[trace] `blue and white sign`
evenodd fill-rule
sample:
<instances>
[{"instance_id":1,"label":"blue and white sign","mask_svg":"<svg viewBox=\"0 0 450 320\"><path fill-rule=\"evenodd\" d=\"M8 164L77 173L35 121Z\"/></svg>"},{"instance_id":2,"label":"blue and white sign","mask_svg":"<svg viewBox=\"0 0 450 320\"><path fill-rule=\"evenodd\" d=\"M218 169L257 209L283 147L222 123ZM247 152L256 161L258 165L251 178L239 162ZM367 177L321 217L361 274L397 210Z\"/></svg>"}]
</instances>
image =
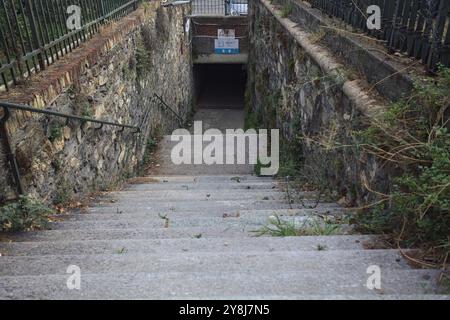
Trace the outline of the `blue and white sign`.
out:
<instances>
[{"instance_id":1,"label":"blue and white sign","mask_svg":"<svg viewBox=\"0 0 450 320\"><path fill-rule=\"evenodd\" d=\"M215 53L218 54L238 54L240 53L239 46L239 40L234 38L224 38L226 37L222 38L215 39Z\"/></svg>"}]
</instances>

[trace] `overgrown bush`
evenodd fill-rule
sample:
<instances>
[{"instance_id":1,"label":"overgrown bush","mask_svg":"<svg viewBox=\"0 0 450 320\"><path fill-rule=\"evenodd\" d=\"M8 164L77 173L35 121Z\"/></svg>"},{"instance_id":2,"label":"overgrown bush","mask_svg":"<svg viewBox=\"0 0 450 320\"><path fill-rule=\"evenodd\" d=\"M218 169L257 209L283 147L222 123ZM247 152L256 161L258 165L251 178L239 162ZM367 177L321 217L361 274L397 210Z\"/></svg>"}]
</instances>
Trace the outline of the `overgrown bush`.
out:
<instances>
[{"instance_id":1,"label":"overgrown bush","mask_svg":"<svg viewBox=\"0 0 450 320\"><path fill-rule=\"evenodd\" d=\"M40 229L45 229L48 225L48 216L55 212L41 201L31 196L23 195L15 202L6 205L0 208L0 226L2 231L24 231Z\"/></svg>"},{"instance_id":2,"label":"overgrown bush","mask_svg":"<svg viewBox=\"0 0 450 320\"><path fill-rule=\"evenodd\" d=\"M343 133L329 125L328 132L312 137L301 137L307 144L314 145L313 152L308 152L307 161L297 166L300 160L282 162L281 175L287 175L282 169L293 167L304 180L313 183L314 187L322 192L321 185L338 180L338 174L342 170L340 162L343 150L350 149L358 154L365 153L376 157L380 165L391 177L389 190L381 190L373 185L365 186L375 199L359 210L353 222L364 232L392 234L396 244L406 247L420 247L437 249L443 260L450 251L450 69L441 67L437 76L416 81L413 91L409 96L394 104L374 118L363 130L355 131L347 127Z\"/></svg>"},{"instance_id":3,"label":"overgrown bush","mask_svg":"<svg viewBox=\"0 0 450 320\"><path fill-rule=\"evenodd\" d=\"M370 212L361 212L359 221L363 227L371 231L394 232L402 244L411 245L426 244L435 248L442 248L448 253L450 249L449 241L450 233L450 153L450 69L441 67L438 76L417 82L411 96L391 106L389 110L374 120L370 127L359 133L362 148L385 162L385 165L395 169L399 174L392 180L392 189L389 194L380 195L380 204Z\"/></svg>"},{"instance_id":4,"label":"overgrown bush","mask_svg":"<svg viewBox=\"0 0 450 320\"><path fill-rule=\"evenodd\" d=\"M60 207L68 205L73 199L74 194L73 185L70 181L63 177L63 178L59 179L58 184L58 188L53 198L53 204Z\"/></svg>"}]
</instances>

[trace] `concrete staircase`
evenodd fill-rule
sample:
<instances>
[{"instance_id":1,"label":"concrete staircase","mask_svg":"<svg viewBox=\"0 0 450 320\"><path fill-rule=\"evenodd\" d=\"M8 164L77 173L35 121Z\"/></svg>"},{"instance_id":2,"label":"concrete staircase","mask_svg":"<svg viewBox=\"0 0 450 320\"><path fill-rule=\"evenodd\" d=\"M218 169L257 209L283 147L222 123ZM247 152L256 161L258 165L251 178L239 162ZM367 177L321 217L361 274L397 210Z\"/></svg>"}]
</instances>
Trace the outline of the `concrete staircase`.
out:
<instances>
[{"instance_id":1,"label":"concrete staircase","mask_svg":"<svg viewBox=\"0 0 450 320\"><path fill-rule=\"evenodd\" d=\"M122 191L106 193L84 212L71 212L52 223L52 230L23 233L11 236L11 242L0 242L0 299L250 299L449 299L444 295L437 295L436 281L440 271L412 269L396 250L364 250L365 244L377 241L377 236L341 234L343 235L289 237L255 236L254 232L267 224L273 215L300 225L312 217L325 216L335 219L344 215L343 209L333 203L321 203L315 209L306 209L299 204L289 203L280 183L270 178L252 176L252 166L209 166L197 165L175 166L170 161L170 139L166 136L154 158L157 163L150 176L137 179ZM229 128L243 126L243 110L200 109L195 120L203 120L205 128ZM371 290L366 287L368 277L367 268L375 264L381 268L381 290ZM72 274L66 272L70 265L79 266L81 273L81 290L67 288L67 281Z\"/></svg>"},{"instance_id":2,"label":"concrete staircase","mask_svg":"<svg viewBox=\"0 0 450 320\"><path fill-rule=\"evenodd\" d=\"M100 298L139 299L260 299L392 299L396 298L445 299L449 296L435 295L438 270L413 270L396 250L363 250L364 243L374 241L376 236L348 235L294 237L255 237L253 231L267 224L269 216L276 214L286 220L325 214L336 216L342 214L341 208L331 203L320 204L316 209L305 209L295 204L292 210L275 180L247 175L238 176L210 176L156 176L141 179L141 184L132 184L122 191L107 193L85 213L72 213L53 223L51 230L14 235L13 242L0 244L0 299L96 299ZM377 265L381 268L382 290L371 290L366 287L369 265ZM70 275L66 273L69 264L81 267L81 290L69 290L66 283Z\"/></svg>"}]
</instances>

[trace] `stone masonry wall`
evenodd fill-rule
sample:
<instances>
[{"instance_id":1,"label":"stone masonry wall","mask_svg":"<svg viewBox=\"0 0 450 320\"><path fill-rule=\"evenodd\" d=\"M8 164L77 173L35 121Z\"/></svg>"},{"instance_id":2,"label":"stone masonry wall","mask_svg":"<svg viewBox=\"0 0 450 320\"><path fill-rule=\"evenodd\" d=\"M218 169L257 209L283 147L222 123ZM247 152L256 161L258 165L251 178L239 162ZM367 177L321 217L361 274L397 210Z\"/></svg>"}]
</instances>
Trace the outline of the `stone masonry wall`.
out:
<instances>
[{"instance_id":1,"label":"stone masonry wall","mask_svg":"<svg viewBox=\"0 0 450 320\"><path fill-rule=\"evenodd\" d=\"M106 125L99 129L99 125L87 123L81 127L79 122L52 117L13 111L13 117L8 123L8 129L26 191L60 203L92 191L110 188L123 179L136 174L144 157L147 141L151 138L168 132L178 126L177 120L152 97L154 93L159 95L178 113L186 118L192 108L192 60L190 52L189 37L184 28L185 17L190 14L190 4L167 7L162 7L159 1L153 1L146 4L135 12L117 22L107 26L96 36L40 74L34 76L24 84L1 96L0 100L21 103L62 112L140 126L142 131L136 134L130 129L123 130ZM14 196L10 172L0 158L0 201Z\"/></svg>"},{"instance_id":2,"label":"stone masonry wall","mask_svg":"<svg viewBox=\"0 0 450 320\"><path fill-rule=\"evenodd\" d=\"M314 35L298 27L297 23L281 17L281 10L266 0L250 1L250 42L248 104L248 113L257 115L254 121L262 127L280 129L280 135L287 141L293 144L296 137L310 137L321 135L333 139L338 136L349 144L353 143L350 132L364 126L371 115L382 109L383 101L376 100L364 90L365 82L352 75L351 71L339 63L327 49L314 42ZM303 138L298 160L303 162L305 166L318 167L323 174L327 184L341 194L349 205L367 201L371 194L365 186L374 184L384 189L389 187L389 176L372 157L360 152L355 148L342 148L323 153L320 147Z\"/></svg>"}]
</instances>

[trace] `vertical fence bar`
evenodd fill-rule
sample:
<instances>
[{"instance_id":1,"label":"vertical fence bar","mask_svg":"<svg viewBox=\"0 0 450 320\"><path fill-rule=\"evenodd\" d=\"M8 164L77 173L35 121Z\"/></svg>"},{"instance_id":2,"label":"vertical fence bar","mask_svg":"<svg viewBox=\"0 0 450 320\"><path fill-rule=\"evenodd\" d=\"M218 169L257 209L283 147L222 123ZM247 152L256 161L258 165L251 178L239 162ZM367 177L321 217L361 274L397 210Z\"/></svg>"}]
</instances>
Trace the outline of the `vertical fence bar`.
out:
<instances>
[{"instance_id":1,"label":"vertical fence bar","mask_svg":"<svg viewBox=\"0 0 450 320\"><path fill-rule=\"evenodd\" d=\"M413 0L413 3L411 7L411 11L410 18L408 23L407 32L406 51L409 56L413 56L414 54L414 45L417 40L417 35L415 31L416 24L418 19L419 9L419 0Z\"/></svg>"},{"instance_id":2,"label":"vertical fence bar","mask_svg":"<svg viewBox=\"0 0 450 320\"><path fill-rule=\"evenodd\" d=\"M441 50L441 58L440 56L441 61L444 65L449 66L450 64L450 27L447 27L446 37L445 38L442 49ZM447 20L447 26L450 26L450 9L447 10L449 10Z\"/></svg>"},{"instance_id":3,"label":"vertical fence bar","mask_svg":"<svg viewBox=\"0 0 450 320\"><path fill-rule=\"evenodd\" d=\"M137 9L140 0L11 0L1 0L0 8L0 89L9 89L11 81L16 84L27 75L44 70L48 66L86 41L99 31L100 24L106 23L106 20L117 20ZM69 30L66 22L68 17L67 9L69 5L78 5L82 9L81 30ZM217 6L212 9L219 10Z\"/></svg>"},{"instance_id":4,"label":"vertical fence bar","mask_svg":"<svg viewBox=\"0 0 450 320\"><path fill-rule=\"evenodd\" d=\"M423 32L422 41L422 46L420 55L420 59L421 59L423 63L427 63L431 47L431 38L433 30L433 12L434 0L428 0L425 4L425 28Z\"/></svg>"},{"instance_id":5,"label":"vertical fence bar","mask_svg":"<svg viewBox=\"0 0 450 320\"><path fill-rule=\"evenodd\" d=\"M45 70L45 64L43 55L42 50L42 43L39 34L35 15L32 6L31 0L25 0L26 7L28 15L33 43L34 45L34 49L40 50L39 51L37 55L39 65L41 70Z\"/></svg>"},{"instance_id":6,"label":"vertical fence bar","mask_svg":"<svg viewBox=\"0 0 450 320\"><path fill-rule=\"evenodd\" d=\"M436 66L440 51L442 47L442 43L444 31L448 13L449 5L449 0L440 0L438 8L437 17L436 19L434 31L432 35L431 42L431 46L429 56L428 54L427 66L429 70L434 70ZM450 28L448 25L447 28Z\"/></svg>"},{"instance_id":7,"label":"vertical fence bar","mask_svg":"<svg viewBox=\"0 0 450 320\"><path fill-rule=\"evenodd\" d=\"M450 0L304 0L310 3L312 8L318 8L325 14L339 18L354 27L364 31L371 36L385 41L390 54L397 50L417 59L422 59L424 64L431 68L439 62L450 67ZM368 30L366 24L367 19L366 14L367 7L372 4L380 6L382 13L382 27L380 31Z\"/></svg>"}]
</instances>

